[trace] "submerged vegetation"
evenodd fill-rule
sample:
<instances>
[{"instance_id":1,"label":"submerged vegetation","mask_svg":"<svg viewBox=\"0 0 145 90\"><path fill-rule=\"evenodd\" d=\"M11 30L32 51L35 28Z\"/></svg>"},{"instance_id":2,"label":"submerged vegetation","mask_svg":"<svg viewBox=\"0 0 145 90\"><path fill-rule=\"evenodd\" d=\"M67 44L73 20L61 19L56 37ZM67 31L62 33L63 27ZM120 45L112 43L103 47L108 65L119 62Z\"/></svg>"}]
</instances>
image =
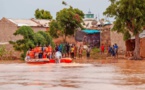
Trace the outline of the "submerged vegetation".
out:
<instances>
[{"instance_id":1,"label":"submerged vegetation","mask_svg":"<svg viewBox=\"0 0 145 90\"><path fill-rule=\"evenodd\" d=\"M7 50L5 46L4 45L0 45L0 60L13 60L17 58L11 54L14 52L11 50Z\"/></svg>"}]
</instances>

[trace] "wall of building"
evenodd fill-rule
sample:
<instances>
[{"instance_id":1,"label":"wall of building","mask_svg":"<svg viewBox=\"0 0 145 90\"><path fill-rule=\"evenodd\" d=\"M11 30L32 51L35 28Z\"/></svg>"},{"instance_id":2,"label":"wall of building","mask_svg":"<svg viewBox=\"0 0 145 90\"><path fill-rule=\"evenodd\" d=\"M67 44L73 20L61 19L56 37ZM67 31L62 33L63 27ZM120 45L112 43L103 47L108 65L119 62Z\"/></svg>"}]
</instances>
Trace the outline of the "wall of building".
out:
<instances>
[{"instance_id":1,"label":"wall of building","mask_svg":"<svg viewBox=\"0 0 145 90\"><path fill-rule=\"evenodd\" d=\"M74 36L67 36L66 38L66 42L73 44L76 43L75 38ZM64 42L64 38L65 37L61 36L58 38L54 38L53 40L55 44L58 44Z\"/></svg>"},{"instance_id":2,"label":"wall of building","mask_svg":"<svg viewBox=\"0 0 145 90\"><path fill-rule=\"evenodd\" d=\"M16 27L18 26L8 20L4 18L0 21L0 42L7 42L13 40L17 40L19 37L14 36L13 34L18 28Z\"/></svg>"},{"instance_id":3,"label":"wall of building","mask_svg":"<svg viewBox=\"0 0 145 90\"><path fill-rule=\"evenodd\" d=\"M19 35L17 36L13 35L13 34L19 27L17 25L5 18L2 18L0 21L0 46L3 45L4 42L14 41L18 40L22 38L23 37ZM35 31L33 32L37 32L41 30L41 31L45 31L49 29L50 28L40 27L30 27ZM6 46L6 50L10 51L14 51L14 49L12 45L10 44L6 44L3 46ZM15 51L15 52L12 53L12 56L20 58L20 52Z\"/></svg>"},{"instance_id":4,"label":"wall of building","mask_svg":"<svg viewBox=\"0 0 145 90\"><path fill-rule=\"evenodd\" d=\"M126 52L127 56L131 56L130 55L131 52L133 56L133 52L135 48L135 40L133 39L129 39L131 40L127 40L126 43ZM144 54L145 48L144 49L145 43L145 36L144 38L140 38L140 56L143 58L145 58L145 52Z\"/></svg>"},{"instance_id":5,"label":"wall of building","mask_svg":"<svg viewBox=\"0 0 145 90\"><path fill-rule=\"evenodd\" d=\"M110 34L110 30L108 29L103 29L102 31L101 29L100 38L101 44L105 44L103 45L107 48L110 44L111 46Z\"/></svg>"},{"instance_id":6,"label":"wall of building","mask_svg":"<svg viewBox=\"0 0 145 90\"><path fill-rule=\"evenodd\" d=\"M141 38L140 41L140 56L144 58L145 58L145 46L144 48L145 44L145 37L143 38Z\"/></svg>"},{"instance_id":7,"label":"wall of building","mask_svg":"<svg viewBox=\"0 0 145 90\"><path fill-rule=\"evenodd\" d=\"M42 31L46 31L50 28L42 27L31 27L34 31L35 32Z\"/></svg>"},{"instance_id":8,"label":"wall of building","mask_svg":"<svg viewBox=\"0 0 145 90\"><path fill-rule=\"evenodd\" d=\"M0 42L16 41L17 40L22 38L22 36L16 36L12 34L19 28L17 25L5 18L4 18L0 20ZM30 27L35 31L33 32L37 32L41 30L41 31L45 31L50 29L46 27Z\"/></svg>"},{"instance_id":9,"label":"wall of building","mask_svg":"<svg viewBox=\"0 0 145 90\"><path fill-rule=\"evenodd\" d=\"M123 35L120 33L115 32L117 31L111 31L110 33L111 45L114 45L116 43L119 47L119 51L124 51L125 53L126 49L125 42L123 39Z\"/></svg>"}]
</instances>

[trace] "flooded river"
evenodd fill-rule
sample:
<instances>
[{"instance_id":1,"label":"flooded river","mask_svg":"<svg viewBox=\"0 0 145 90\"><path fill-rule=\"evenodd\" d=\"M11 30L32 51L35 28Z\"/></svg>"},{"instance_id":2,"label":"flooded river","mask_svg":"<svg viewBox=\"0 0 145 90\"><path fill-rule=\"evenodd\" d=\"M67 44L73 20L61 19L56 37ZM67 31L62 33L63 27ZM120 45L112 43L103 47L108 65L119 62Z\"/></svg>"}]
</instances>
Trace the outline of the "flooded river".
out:
<instances>
[{"instance_id":1,"label":"flooded river","mask_svg":"<svg viewBox=\"0 0 145 90\"><path fill-rule=\"evenodd\" d=\"M51 64L33 65L22 63L24 64L0 64L0 90L145 90L145 68L135 63L129 64L123 64L123 66L112 64L80 64L76 63L68 64Z\"/></svg>"}]
</instances>

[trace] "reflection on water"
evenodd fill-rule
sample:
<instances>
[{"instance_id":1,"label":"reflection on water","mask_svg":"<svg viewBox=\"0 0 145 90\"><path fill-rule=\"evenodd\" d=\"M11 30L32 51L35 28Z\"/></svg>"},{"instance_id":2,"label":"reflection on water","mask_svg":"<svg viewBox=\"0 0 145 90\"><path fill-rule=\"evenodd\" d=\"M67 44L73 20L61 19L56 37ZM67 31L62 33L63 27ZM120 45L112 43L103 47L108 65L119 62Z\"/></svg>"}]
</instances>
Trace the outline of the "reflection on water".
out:
<instances>
[{"instance_id":1,"label":"reflection on water","mask_svg":"<svg viewBox=\"0 0 145 90\"><path fill-rule=\"evenodd\" d=\"M25 89L32 90L82 90L145 90L145 72L144 65L140 62L136 63L136 62L129 63L131 62L124 62L126 63L119 65L121 64L80 64L76 63L70 64L44 64L40 65L20 64L0 64L0 90L27 90Z\"/></svg>"}]
</instances>

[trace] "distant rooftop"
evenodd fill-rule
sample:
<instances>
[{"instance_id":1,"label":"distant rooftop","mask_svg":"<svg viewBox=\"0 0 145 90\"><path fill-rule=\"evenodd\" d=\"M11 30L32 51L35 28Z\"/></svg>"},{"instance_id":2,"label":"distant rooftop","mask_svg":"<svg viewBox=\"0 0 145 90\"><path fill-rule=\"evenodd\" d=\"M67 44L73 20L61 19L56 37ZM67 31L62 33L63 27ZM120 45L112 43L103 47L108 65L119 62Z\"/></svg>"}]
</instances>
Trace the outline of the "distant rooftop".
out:
<instances>
[{"instance_id":1,"label":"distant rooftop","mask_svg":"<svg viewBox=\"0 0 145 90\"><path fill-rule=\"evenodd\" d=\"M100 33L100 30L92 30L86 29L88 30L81 30L84 32L88 34L93 34Z\"/></svg>"},{"instance_id":2,"label":"distant rooftop","mask_svg":"<svg viewBox=\"0 0 145 90\"><path fill-rule=\"evenodd\" d=\"M91 13L90 8L87 14L85 14L85 18L88 19L86 18L90 19L88 18L94 18L94 14Z\"/></svg>"},{"instance_id":3,"label":"distant rooftop","mask_svg":"<svg viewBox=\"0 0 145 90\"><path fill-rule=\"evenodd\" d=\"M91 14L91 12L89 8L88 14Z\"/></svg>"},{"instance_id":4,"label":"distant rooftop","mask_svg":"<svg viewBox=\"0 0 145 90\"><path fill-rule=\"evenodd\" d=\"M18 26L38 26L38 24L29 19L7 19L14 23Z\"/></svg>"},{"instance_id":5,"label":"distant rooftop","mask_svg":"<svg viewBox=\"0 0 145 90\"><path fill-rule=\"evenodd\" d=\"M42 19L35 19L31 18L33 19L7 19L18 26L38 26L49 27L50 20Z\"/></svg>"}]
</instances>

